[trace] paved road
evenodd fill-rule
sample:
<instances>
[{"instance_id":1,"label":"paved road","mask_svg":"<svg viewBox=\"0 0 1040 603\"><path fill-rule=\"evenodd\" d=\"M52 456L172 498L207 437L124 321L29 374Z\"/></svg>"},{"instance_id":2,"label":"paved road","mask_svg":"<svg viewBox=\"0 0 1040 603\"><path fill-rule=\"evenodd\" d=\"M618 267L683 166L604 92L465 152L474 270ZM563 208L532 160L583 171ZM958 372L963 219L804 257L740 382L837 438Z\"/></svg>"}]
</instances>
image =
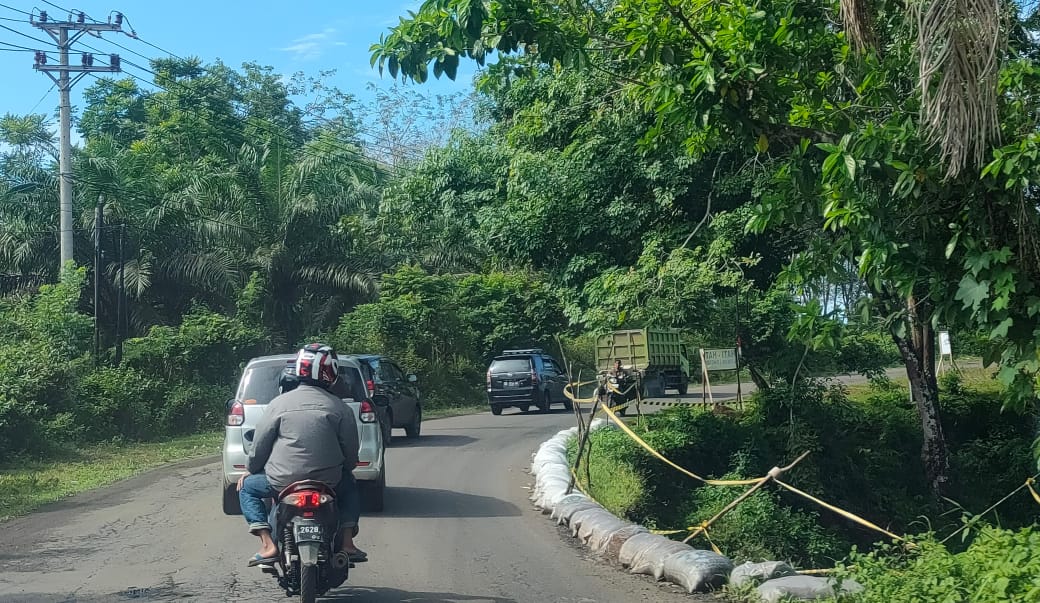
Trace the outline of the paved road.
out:
<instances>
[{"instance_id":1,"label":"paved road","mask_svg":"<svg viewBox=\"0 0 1040 603\"><path fill-rule=\"evenodd\" d=\"M569 413L477 415L426 422L422 439L415 443L403 442L388 450L388 493L385 513L364 518L359 543L373 559L354 570L347 585L324 600L334 602L369 602L608 603L697 601L667 586L593 563L527 502L530 454L540 441L574 421ZM36 514L2 525L4 548L0 555L0 602L196 601L286 601L273 579L244 565L257 546L240 517L225 517L218 506L218 462L210 459L143 476L53 505Z\"/></svg>"}]
</instances>

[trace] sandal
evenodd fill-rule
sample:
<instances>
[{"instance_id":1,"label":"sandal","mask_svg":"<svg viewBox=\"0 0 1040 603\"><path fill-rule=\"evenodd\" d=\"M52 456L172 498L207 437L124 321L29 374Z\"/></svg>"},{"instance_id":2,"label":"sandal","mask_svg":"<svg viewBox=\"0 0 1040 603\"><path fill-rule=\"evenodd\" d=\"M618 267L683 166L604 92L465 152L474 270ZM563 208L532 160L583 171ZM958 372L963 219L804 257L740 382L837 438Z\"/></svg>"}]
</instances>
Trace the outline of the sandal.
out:
<instances>
[{"instance_id":1,"label":"sandal","mask_svg":"<svg viewBox=\"0 0 1040 603\"><path fill-rule=\"evenodd\" d=\"M273 557L263 558L258 552L254 557L250 559L248 563L248 567L263 566L273 565L277 562L279 558L277 555Z\"/></svg>"}]
</instances>

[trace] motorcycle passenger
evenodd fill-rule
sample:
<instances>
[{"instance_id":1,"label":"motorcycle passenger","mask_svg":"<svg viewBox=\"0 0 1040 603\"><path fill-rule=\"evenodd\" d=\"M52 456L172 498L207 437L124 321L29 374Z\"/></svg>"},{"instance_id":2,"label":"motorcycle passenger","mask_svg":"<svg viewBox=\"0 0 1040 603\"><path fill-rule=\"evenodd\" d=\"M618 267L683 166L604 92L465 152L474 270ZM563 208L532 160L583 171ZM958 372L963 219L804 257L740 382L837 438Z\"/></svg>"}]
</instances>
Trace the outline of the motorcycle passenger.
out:
<instances>
[{"instance_id":1,"label":"motorcycle passenger","mask_svg":"<svg viewBox=\"0 0 1040 603\"><path fill-rule=\"evenodd\" d=\"M357 425L349 406L328 391L338 378L338 363L335 351L327 345L311 344L298 351L295 366L295 379L281 379L282 393L270 402L254 434L254 448L248 459L247 472L238 482L240 504L251 533L259 537L262 549L248 562L250 566L273 564L278 559L278 548L272 536L265 499L275 499L279 492L296 482L306 480L320 481L334 488L340 516L340 544L352 562L367 561L367 554L354 546L353 537L357 534L360 511L360 499L352 472L358 462L359 438Z\"/></svg>"}]
</instances>

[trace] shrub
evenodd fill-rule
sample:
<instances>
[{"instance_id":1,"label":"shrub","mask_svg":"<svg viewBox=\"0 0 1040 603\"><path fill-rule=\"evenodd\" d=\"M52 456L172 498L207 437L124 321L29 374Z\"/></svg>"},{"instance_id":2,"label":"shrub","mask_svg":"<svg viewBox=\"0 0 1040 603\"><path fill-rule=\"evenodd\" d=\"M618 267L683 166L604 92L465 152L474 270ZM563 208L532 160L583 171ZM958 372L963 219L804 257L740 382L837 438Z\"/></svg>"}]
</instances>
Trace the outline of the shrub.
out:
<instances>
[{"instance_id":1,"label":"shrub","mask_svg":"<svg viewBox=\"0 0 1040 603\"><path fill-rule=\"evenodd\" d=\"M708 533L712 541L729 556L737 561L785 560L799 567L832 567L836 561L845 558L850 544L830 530L820 525L818 513L795 509L785 505L775 492L763 489L755 493L710 527ZM740 488L705 486L697 489L692 496L696 510L688 517L687 525L695 526L714 516L743 492ZM726 479L740 479L745 476L735 473L726 475Z\"/></svg>"},{"instance_id":2,"label":"shrub","mask_svg":"<svg viewBox=\"0 0 1040 603\"><path fill-rule=\"evenodd\" d=\"M230 385L236 381L242 362L269 351L269 339L261 329L246 324L241 320L201 309L184 316L182 323L176 327L160 326L152 327L146 336L128 340L125 345L124 360L127 365L155 378L170 381L181 380Z\"/></svg>"},{"instance_id":3,"label":"shrub","mask_svg":"<svg viewBox=\"0 0 1040 603\"><path fill-rule=\"evenodd\" d=\"M750 411L737 421L685 406L649 416L635 431L666 457L705 477L764 475L775 464L784 464L806 450L812 453L787 475L787 481L810 493L898 533L917 532L925 522L946 534L958 525L949 505L936 500L928 488L920 455L920 426L906 389L881 380L852 399L844 387L809 381L793 387L777 387L756 395ZM984 387L979 391L949 377L943 380L943 423L949 426L951 453L950 499L980 512L1036 471L1029 454L1033 417L1000 412L1000 394ZM621 433L608 430L593 435L592 470L595 496L614 501L611 508L638 522L671 529L694 525L708 518L740 494L741 489L703 487L647 453ZM805 565L827 564L828 559L841 557L847 542L870 547L879 537L801 498L772 488L744 503L712 529L711 535L727 554L749 559L774 554ZM1006 501L996 515L1006 527L1029 525L1037 511L1031 498L1023 494ZM608 471L637 477L638 488L620 479L595 479Z\"/></svg>"},{"instance_id":4,"label":"shrub","mask_svg":"<svg viewBox=\"0 0 1040 603\"><path fill-rule=\"evenodd\" d=\"M159 435L157 418L166 404L168 392L162 382L151 378L131 367L103 368L85 377L79 384L78 400L74 413L90 439L99 440L115 438L143 439Z\"/></svg>"},{"instance_id":5,"label":"shrub","mask_svg":"<svg viewBox=\"0 0 1040 603\"><path fill-rule=\"evenodd\" d=\"M1030 603L1040 600L1040 532L1030 528L1015 531L984 527L965 552L954 554L934 540L929 538L917 543L916 548L909 550L893 546L886 546L868 554L853 553L843 574L854 578L866 587L866 592L858 598L861 603L888 603L896 601L911 603Z\"/></svg>"}]
</instances>

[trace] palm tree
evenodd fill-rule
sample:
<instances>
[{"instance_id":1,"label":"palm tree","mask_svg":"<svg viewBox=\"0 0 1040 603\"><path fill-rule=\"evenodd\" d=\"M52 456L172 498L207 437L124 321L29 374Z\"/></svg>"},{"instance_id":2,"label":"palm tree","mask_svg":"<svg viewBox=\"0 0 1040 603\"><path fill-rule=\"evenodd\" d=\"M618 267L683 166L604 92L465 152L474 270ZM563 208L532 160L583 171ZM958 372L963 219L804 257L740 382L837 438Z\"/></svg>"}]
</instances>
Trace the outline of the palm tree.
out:
<instances>
[{"instance_id":1,"label":"palm tree","mask_svg":"<svg viewBox=\"0 0 1040 603\"><path fill-rule=\"evenodd\" d=\"M921 96L920 120L925 139L937 145L946 164L948 178L953 178L965 170L982 168L988 161L991 146L999 141L998 104L998 76L1009 31L1007 24L1016 20L1006 18L1017 10L1013 4L994 0L923 0L907 3L905 9L916 21L916 49L918 57L918 85ZM883 50L882 33L869 0L840 0L841 15L847 35L855 48L862 52Z\"/></svg>"}]
</instances>

